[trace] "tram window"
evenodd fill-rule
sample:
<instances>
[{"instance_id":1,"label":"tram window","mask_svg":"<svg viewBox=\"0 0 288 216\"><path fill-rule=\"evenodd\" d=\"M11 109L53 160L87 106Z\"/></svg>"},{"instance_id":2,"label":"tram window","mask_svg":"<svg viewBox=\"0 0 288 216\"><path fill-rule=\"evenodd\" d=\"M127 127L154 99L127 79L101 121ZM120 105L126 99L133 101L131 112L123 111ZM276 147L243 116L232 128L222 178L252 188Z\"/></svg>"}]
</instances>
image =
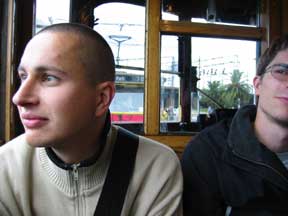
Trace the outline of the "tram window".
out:
<instances>
[{"instance_id":1,"label":"tram window","mask_svg":"<svg viewBox=\"0 0 288 216\"><path fill-rule=\"evenodd\" d=\"M176 20L172 18L165 16L163 12L168 12L172 14L178 15L183 20L194 22L203 22L203 18L208 22L213 23L228 24L232 25L237 24L256 27L257 19L257 11L259 7L259 0L233 0L235 1L227 0L195 0L191 1L181 0L163 0L162 7L162 20Z\"/></svg>"},{"instance_id":2,"label":"tram window","mask_svg":"<svg viewBox=\"0 0 288 216\"><path fill-rule=\"evenodd\" d=\"M34 31L36 33L40 30L46 26L47 26L58 23L69 22L69 18L70 0L60 0L62 1L56 0L48 0L50 1L44 0L36 0L36 21Z\"/></svg>"},{"instance_id":3,"label":"tram window","mask_svg":"<svg viewBox=\"0 0 288 216\"><path fill-rule=\"evenodd\" d=\"M197 76L199 80L197 83L197 90L199 103L197 109L197 113L207 113L217 108L223 108L236 109L246 104L254 103L254 95L252 83L253 83L253 78L256 73L256 41L235 40L221 39L202 38L192 37L192 65L197 68Z\"/></svg>"},{"instance_id":4,"label":"tram window","mask_svg":"<svg viewBox=\"0 0 288 216\"><path fill-rule=\"evenodd\" d=\"M254 103L254 94L252 85L254 77L256 73L256 41L214 38L210 38L183 36L168 36L162 35L161 54L161 103L160 107L161 119L160 132L169 132L169 128L176 128L171 126L171 122L177 122L180 126L184 122L191 124L195 123L195 126L204 116L208 116L215 110L221 108L236 109L246 104L250 104ZM188 101L183 96L187 91L181 85L186 82L181 82L181 77L184 79L190 79L189 83L190 104L189 119L185 119L183 108ZM191 51L187 53L187 47L181 51L179 48L179 43L183 42L183 38L187 40L186 46L191 46ZM165 83L167 76L171 76L176 82ZM192 67L188 67L188 71L192 76L184 76L185 71L190 63ZM179 91L167 90L168 86ZM191 127L198 131L201 127ZM168 117L170 113L174 118ZM178 127L174 130L180 130ZM178 53L182 58L178 57ZM185 56L183 59L183 52Z\"/></svg>"},{"instance_id":5,"label":"tram window","mask_svg":"<svg viewBox=\"0 0 288 216\"><path fill-rule=\"evenodd\" d=\"M116 94L110 107L112 122L121 124L133 124L131 123L143 124L144 94L144 54L145 20L145 8L146 7L123 3L108 3L97 6L94 10L94 16L97 21L94 29L102 35L109 44L114 54L116 67Z\"/></svg>"},{"instance_id":6,"label":"tram window","mask_svg":"<svg viewBox=\"0 0 288 216\"><path fill-rule=\"evenodd\" d=\"M199 80L197 83L197 96L199 102L196 109L192 109L192 112L197 113L209 113L218 108L223 108L236 109L246 104L254 103L253 80L256 73L256 41L233 40L223 39L199 38L194 37L192 40L192 65L197 68L197 76Z\"/></svg>"},{"instance_id":7,"label":"tram window","mask_svg":"<svg viewBox=\"0 0 288 216\"><path fill-rule=\"evenodd\" d=\"M180 101L179 97L180 83L178 68L178 43L177 36L162 36L161 41L162 45L161 54L161 86L160 119L160 123L175 122L180 122Z\"/></svg>"}]
</instances>

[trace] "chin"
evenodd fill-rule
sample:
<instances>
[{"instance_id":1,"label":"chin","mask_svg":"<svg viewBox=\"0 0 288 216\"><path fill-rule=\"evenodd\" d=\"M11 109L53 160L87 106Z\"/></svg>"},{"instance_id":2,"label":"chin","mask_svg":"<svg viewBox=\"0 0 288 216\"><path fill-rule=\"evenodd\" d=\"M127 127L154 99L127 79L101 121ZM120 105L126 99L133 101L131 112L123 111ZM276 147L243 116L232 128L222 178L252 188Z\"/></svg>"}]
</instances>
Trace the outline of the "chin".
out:
<instances>
[{"instance_id":1,"label":"chin","mask_svg":"<svg viewBox=\"0 0 288 216\"><path fill-rule=\"evenodd\" d=\"M51 142L48 141L46 137L45 139L42 135L38 136L34 134L32 134L26 133L25 135L27 143L32 147L50 147L51 143Z\"/></svg>"},{"instance_id":2,"label":"chin","mask_svg":"<svg viewBox=\"0 0 288 216\"><path fill-rule=\"evenodd\" d=\"M286 115L281 115L283 116L278 116L274 118L274 121L283 127L288 128L288 116Z\"/></svg>"}]
</instances>

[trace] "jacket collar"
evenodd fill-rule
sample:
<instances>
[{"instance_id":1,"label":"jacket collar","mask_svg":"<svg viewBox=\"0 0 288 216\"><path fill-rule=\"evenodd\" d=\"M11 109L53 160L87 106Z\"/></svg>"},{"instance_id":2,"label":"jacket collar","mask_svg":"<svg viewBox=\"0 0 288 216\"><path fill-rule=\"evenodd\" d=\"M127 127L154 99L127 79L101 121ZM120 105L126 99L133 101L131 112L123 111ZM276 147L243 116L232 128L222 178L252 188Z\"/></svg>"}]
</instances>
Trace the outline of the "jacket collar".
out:
<instances>
[{"instance_id":1,"label":"jacket collar","mask_svg":"<svg viewBox=\"0 0 288 216\"><path fill-rule=\"evenodd\" d=\"M231 122L230 128L228 136L228 144L231 149L233 149L233 153L234 151L250 160L263 162L262 156L263 146L259 142L254 133L253 124L255 120L256 114L256 107L252 105L248 105L238 110Z\"/></svg>"},{"instance_id":2,"label":"jacket collar","mask_svg":"<svg viewBox=\"0 0 288 216\"><path fill-rule=\"evenodd\" d=\"M275 183L275 176L282 176L282 180L279 180L279 184L284 181L288 185L288 171L279 159L275 153L270 150L257 139L254 132L253 123L256 117L256 105L247 105L238 110L233 119L231 123L230 128L228 135L228 147L224 154L225 158L234 164L241 168L251 172L256 172L264 177L269 179ZM236 158L232 156L228 156L231 151ZM286 190L288 190L288 186L286 186Z\"/></svg>"}]
</instances>

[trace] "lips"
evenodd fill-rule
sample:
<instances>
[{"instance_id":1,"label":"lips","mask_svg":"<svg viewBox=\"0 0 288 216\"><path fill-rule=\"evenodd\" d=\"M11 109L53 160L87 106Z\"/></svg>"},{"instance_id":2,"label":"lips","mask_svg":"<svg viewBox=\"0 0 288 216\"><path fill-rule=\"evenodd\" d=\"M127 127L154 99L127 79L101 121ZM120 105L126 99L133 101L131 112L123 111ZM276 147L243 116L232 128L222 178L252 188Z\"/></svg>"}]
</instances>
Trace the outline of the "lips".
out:
<instances>
[{"instance_id":1,"label":"lips","mask_svg":"<svg viewBox=\"0 0 288 216\"><path fill-rule=\"evenodd\" d=\"M48 121L48 119L44 117L38 115L27 113L23 113L22 115L21 113L21 118L22 122L25 127L30 129L34 129L44 126Z\"/></svg>"},{"instance_id":2,"label":"lips","mask_svg":"<svg viewBox=\"0 0 288 216\"><path fill-rule=\"evenodd\" d=\"M288 97L284 96L280 96L276 97L276 98L285 103L288 103Z\"/></svg>"}]
</instances>

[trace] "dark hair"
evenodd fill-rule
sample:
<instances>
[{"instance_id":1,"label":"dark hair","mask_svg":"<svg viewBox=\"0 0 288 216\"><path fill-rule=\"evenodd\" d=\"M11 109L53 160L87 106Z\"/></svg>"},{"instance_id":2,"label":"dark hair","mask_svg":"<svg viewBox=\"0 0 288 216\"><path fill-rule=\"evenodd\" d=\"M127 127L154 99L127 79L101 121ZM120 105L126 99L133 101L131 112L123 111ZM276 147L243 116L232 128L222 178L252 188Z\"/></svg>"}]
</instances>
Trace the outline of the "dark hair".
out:
<instances>
[{"instance_id":1,"label":"dark hair","mask_svg":"<svg viewBox=\"0 0 288 216\"><path fill-rule=\"evenodd\" d=\"M257 68L256 75L262 76L265 72L265 70L266 68L279 52L284 50L288 48L288 35L283 35L283 36L278 38L273 41L269 47L268 47L260 58L258 62Z\"/></svg>"},{"instance_id":2,"label":"dark hair","mask_svg":"<svg viewBox=\"0 0 288 216\"><path fill-rule=\"evenodd\" d=\"M109 45L106 41L101 35L91 28L85 25L77 23L58 23L46 27L40 30L36 35L37 35L49 32L54 33L64 33L75 34L80 38L81 42L81 51L75 49L75 52L79 51L79 61L84 65L87 75L88 81L92 84L94 84L106 81L115 81L115 65L113 53Z\"/></svg>"}]
</instances>

